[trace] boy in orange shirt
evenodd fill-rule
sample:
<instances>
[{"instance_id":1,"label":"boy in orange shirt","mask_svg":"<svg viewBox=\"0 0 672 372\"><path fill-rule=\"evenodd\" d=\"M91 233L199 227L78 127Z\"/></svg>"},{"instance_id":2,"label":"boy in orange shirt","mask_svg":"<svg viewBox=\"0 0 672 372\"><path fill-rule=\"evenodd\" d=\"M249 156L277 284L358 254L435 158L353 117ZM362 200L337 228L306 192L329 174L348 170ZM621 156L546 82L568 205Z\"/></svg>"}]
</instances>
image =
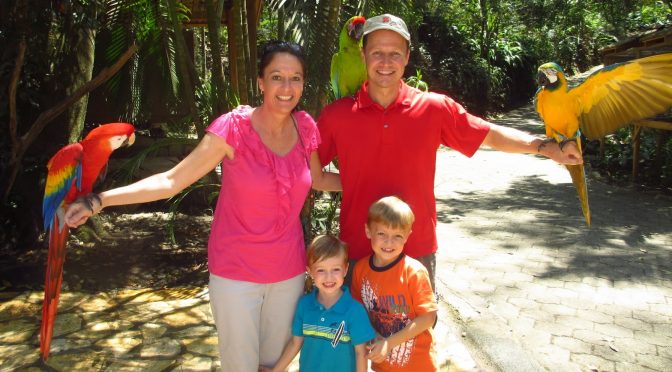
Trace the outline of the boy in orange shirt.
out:
<instances>
[{"instance_id":1,"label":"boy in orange shirt","mask_svg":"<svg viewBox=\"0 0 672 372\"><path fill-rule=\"evenodd\" d=\"M369 209L365 232L371 243L373 254L358 261L353 271L352 288L352 297L364 304L372 324L378 335L374 343L370 345L367 356L372 362L372 368L376 371L438 371L432 332L438 308L426 268L418 261L403 254L404 246L411 232L414 216L410 207L400 199L392 196L383 198L375 202Z\"/></svg>"}]
</instances>

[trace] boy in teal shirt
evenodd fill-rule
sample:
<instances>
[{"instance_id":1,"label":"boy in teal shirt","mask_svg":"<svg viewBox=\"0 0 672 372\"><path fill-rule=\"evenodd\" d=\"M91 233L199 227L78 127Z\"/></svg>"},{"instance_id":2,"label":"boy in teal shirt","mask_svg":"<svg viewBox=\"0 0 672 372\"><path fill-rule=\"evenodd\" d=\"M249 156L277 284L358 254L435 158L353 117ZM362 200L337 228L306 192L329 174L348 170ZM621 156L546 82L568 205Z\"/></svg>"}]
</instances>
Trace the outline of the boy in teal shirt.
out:
<instances>
[{"instance_id":1,"label":"boy in teal shirt","mask_svg":"<svg viewBox=\"0 0 672 372\"><path fill-rule=\"evenodd\" d=\"M303 296L299 301L292 326L292 337L275 366L271 369L260 367L260 371L284 371L300 350L300 371L366 372L368 365L366 357L366 343L375 337L375 333L369 321L367 313L363 306L352 298L347 287L343 287L344 278L347 272L348 262L347 245L335 237L324 235L314 239L307 251L308 266L307 270L315 288L308 294Z\"/></svg>"}]
</instances>

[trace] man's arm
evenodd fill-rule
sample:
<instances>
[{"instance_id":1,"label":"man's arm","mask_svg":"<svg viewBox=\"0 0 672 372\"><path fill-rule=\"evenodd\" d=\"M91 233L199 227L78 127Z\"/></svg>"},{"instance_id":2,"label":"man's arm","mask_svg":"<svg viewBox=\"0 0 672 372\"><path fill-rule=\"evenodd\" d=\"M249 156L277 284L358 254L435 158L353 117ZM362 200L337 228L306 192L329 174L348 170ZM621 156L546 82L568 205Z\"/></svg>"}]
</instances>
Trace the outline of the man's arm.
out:
<instances>
[{"instance_id":1,"label":"man's arm","mask_svg":"<svg viewBox=\"0 0 672 372\"><path fill-rule=\"evenodd\" d=\"M582 164L583 162L582 156L577 147L575 142L570 141L561 149L559 145L555 140L544 144L544 140L521 131L511 128L501 126L494 124L490 124L491 127L482 144L491 148L501 151L513 153L520 153L541 154L561 164L573 165Z\"/></svg>"}]
</instances>

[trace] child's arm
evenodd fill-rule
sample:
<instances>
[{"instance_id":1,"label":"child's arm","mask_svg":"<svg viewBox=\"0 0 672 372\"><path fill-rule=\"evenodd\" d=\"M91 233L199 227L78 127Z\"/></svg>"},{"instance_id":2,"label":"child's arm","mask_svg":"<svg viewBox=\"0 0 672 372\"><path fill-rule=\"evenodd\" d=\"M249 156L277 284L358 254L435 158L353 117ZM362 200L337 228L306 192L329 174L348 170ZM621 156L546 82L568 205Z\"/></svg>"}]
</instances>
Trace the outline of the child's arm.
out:
<instances>
[{"instance_id":1,"label":"child's arm","mask_svg":"<svg viewBox=\"0 0 672 372\"><path fill-rule=\"evenodd\" d=\"M367 372L368 368L368 362L366 356L367 352L366 347L366 342L361 344L355 345L356 363L356 372Z\"/></svg>"},{"instance_id":2,"label":"child's arm","mask_svg":"<svg viewBox=\"0 0 672 372\"><path fill-rule=\"evenodd\" d=\"M374 362L377 363L384 361L389 352L395 347L412 338L424 331L432 327L436 318L436 311L431 312L420 315L413 319L408 325L398 332L391 335L386 338L376 340L371 349L367 357Z\"/></svg>"},{"instance_id":3,"label":"child's arm","mask_svg":"<svg viewBox=\"0 0 672 372\"><path fill-rule=\"evenodd\" d=\"M258 367L260 372L276 372L285 371L286 369L299 352L301 349L303 342L303 337L297 336L293 336L290 340L285 347L281 356L273 368L269 368L262 366Z\"/></svg>"}]
</instances>

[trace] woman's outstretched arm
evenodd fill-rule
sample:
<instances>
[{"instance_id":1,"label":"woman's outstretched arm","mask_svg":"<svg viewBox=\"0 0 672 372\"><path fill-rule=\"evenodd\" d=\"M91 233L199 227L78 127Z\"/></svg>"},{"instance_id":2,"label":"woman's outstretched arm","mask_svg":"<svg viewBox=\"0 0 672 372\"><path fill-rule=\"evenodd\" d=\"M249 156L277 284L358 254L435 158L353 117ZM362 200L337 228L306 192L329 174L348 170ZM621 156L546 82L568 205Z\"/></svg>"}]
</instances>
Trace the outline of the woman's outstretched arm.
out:
<instances>
[{"instance_id":1,"label":"woman's outstretched arm","mask_svg":"<svg viewBox=\"0 0 672 372\"><path fill-rule=\"evenodd\" d=\"M232 159L234 155L233 148L223 139L215 135L207 133L194 150L185 158L171 169L148 177L129 185L109 190L98 194L98 199L94 198L89 199L86 203L77 201L66 207L65 220L70 227L76 227L84 223L92 215L97 213L104 207L148 202L168 198L173 196L205 175L210 171L225 157Z\"/></svg>"}]
</instances>

